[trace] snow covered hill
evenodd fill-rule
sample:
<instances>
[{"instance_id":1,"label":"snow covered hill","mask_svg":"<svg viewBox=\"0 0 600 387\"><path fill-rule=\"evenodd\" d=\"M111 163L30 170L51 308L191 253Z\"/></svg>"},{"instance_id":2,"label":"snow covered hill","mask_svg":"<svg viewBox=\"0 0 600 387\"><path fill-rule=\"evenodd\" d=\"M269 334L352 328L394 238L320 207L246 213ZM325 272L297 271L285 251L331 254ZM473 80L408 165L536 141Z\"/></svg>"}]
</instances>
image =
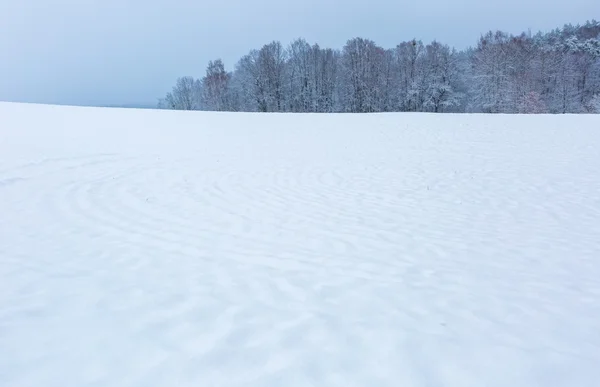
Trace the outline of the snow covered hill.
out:
<instances>
[{"instance_id":1,"label":"snow covered hill","mask_svg":"<svg viewBox=\"0 0 600 387\"><path fill-rule=\"evenodd\" d=\"M400 114L352 115L241 114L90 108L0 103L0 385L4 387L138 386L142 387L233 386L385 386L588 387L598 386L600 358L600 115L533 116Z\"/></svg>"}]
</instances>

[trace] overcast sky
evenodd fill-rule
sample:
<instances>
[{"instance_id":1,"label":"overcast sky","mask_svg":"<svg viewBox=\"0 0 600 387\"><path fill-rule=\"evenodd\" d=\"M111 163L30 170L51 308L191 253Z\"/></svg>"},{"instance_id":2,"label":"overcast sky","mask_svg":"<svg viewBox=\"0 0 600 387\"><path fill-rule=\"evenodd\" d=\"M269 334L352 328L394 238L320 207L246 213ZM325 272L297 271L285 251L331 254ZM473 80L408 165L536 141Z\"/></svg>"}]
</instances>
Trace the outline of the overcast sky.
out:
<instances>
[{"instance_id":1,"label":"overcast sky","mask_svg":"<svg viewBox=\"0 0 600 387\"><path fill-rule=\"evenodd\" d=\"M514 34L528 29L546 31L570 22L574 24L600 18L600 0L410 0L302 0L298 1L266 0L0 0L0 100L53 103L98 105L152 103L169 91L178 76L187 75L201 78L209 59L222 58L229 70L243 54L273 40L279 40L285 45L295 38L303 37L324 47L341 48L349 38L359 36L372 39L386 49L414 37L427 41L437 39L457 48L473 45L481 33L497 28Z\"/></svg>"}]
</instances>

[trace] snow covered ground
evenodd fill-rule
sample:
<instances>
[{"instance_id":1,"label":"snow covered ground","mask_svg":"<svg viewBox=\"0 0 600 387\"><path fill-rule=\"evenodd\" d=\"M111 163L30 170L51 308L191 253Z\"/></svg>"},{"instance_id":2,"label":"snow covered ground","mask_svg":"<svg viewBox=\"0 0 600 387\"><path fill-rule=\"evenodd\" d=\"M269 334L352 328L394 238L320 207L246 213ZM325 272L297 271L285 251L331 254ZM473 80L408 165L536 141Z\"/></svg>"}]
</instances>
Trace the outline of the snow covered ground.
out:
<instances>
[{"instance_id":1,"label":"snow covered ground","mask_svg":"<svg viewBox=\"0 0 600 387\"><path fill-rule=\"evenodd\" d=\"M598 387L600 372L600 115L540 116L389 114L373 115L266 115L81 108L2 103L0 107L0 385L4 387L166 386L285 386L564 387Z\"/></svg>"}]
</instances>

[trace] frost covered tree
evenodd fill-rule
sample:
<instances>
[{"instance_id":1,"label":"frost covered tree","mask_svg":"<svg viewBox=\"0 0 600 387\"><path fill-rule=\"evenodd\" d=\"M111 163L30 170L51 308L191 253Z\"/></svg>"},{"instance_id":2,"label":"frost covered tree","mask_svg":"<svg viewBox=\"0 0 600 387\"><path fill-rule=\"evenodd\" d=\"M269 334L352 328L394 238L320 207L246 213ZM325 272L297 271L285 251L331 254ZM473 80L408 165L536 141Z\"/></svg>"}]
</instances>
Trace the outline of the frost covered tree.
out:
<instances>
[{"instance_id":1,"label":"frost covered tree","mask_svg":"<svg viewBox=\"0 0 600 387\"><path fill-rule=\"evenodd\" d=\"M423 78L422 82L424 86L423 95L423 108L427 111L440 112L454 108L461 104L462 93L460 93L458 85L459 79L459 69L456 64L456 52L451 50L448 45L443 45L435 41L426 46L423 58Z\"/></svg>"},{"instance_id":2,"label":"frost covered tree","mask_svg":"<svg viewBox=\"0 0 600 387\"><path fill-rule=\"evenodd\" d=\"M258 80L263 93L263 99L260 111L269 112L280 112L285 110L284 80L286 68L286 52L281 43L277 41L274 41L262 47L258 54L257 60Z\"/></svg>"},{"instance_id":3,"label":"frost covered tree","mask_svg":"<svg viewBox=\"0 0 600 387\"><path fill-rule=\"evenodd\" d=\"M317 45L313 45L313 57L315 68L315 93L312 111L317 112L332 112L341 110L339 104L337 89L339 73L340 61L341 56L339 51L327 48L323 49Z\"/></svg>"},{"instance_id":4,"label":"frost covered tree","mask_svg":"<svg viewBox=\"0 0 600 387\"><path fill-rule=\"evenodd\" d=\"M159 102L159 106L166 109L183 110L199 110L201 107L201 97L202 89L201 82L190 76L186 76L178 78L176 83L171 92L167 93L164 99Z\"/></svg>"},{"instance_id":5,"label":"frost covered tree","mask_svg":"<svg viewBox=\"0 0 600 387\"><path fill-rule=\"evenodd\" d=\"M253 50L241 58L236 65L232 80L232 86L239 100L239 109L242 111L248 111L252 112L261 111L267 111L265 92L258 65L258 50Z\"/></svg>"},{"instance_id":6,"label":"frost covered tree","mask_svg":"<svg viewBox=\"0 0 600 387\"><path fill-rule=\"evenodd\" d=\"M600 94L598 94L592 97L588 106L588 111L592 113L596 113L600 114Z\"/></svg>"},{"instance_id":7,"label":"frost covered tree","mask_svg":"<svg viewBox=\"0 0 600 387\"><path fill-rule=\"evenodd\" d=\"M259 50L253 50L242 58L236 66L236 71L234 75L234 85L240 100L241 110L249 111L268 112L275 112L284 111L285 107L285 96L284 88L286 65L286 53L281 44L275 41L264 46Z\"/></svg>"},{"instance_id":8,"label":"frost covered tree","mask_svg":"<svg viewBox=\"0 0 600 387\"><path fill-rule=\"evenodd\" d=\"M316 98L316 79L317 71L315 51L305 39L298 39L291 43L288 49L289 58L287 67L286 92L288 96L288 109L293 112L306 112L313 111Z\"/></svg>"},{"instance_id":9,"label":"frost covered tree","mask_svg":"<svg viewBox=\"0 0 600 387\"><path fill-rule=\"evenodd\" d=\"M206 74L202 79L202 104L203 110L218 111L226 111L234 110L232 103L232 97L230 93L230 85L231 75L225 69L225 67L221 59L209 62L206 70Z\"/></svg>"},{"instance_id":10,"label":"frost covered tree","mask_svg":"<svg viewBox=\"0 0 600 387\"><path fill-rule=\"evenodd\" d=\"M404 111L419 111L422 103L422 99L420 95L421 75L421 63L424 50L424 46L422 42L414 39L413 40L400 43L395 49L396 53L397 68L397 91L395 95L397 110Z\"/></svg>"},{"instance_id":11,"label":"frost covered tree","mask_svg":"<svg viewBox=\"0 0 600 387\"><path fill-rule=\"evenodd\" d=\"M371 40L360 38L355 38L348 41L343 50L341 59L340 94L340 98L343 104L344 110L351 112L376 112L381 110L384 95L383 91L384 87L385 50L377 45Z\"/></svg>"},{"instance_id":12,"label":"frost covered tree","mask_svg":"<svg viewBox=\"0 0 600 387\"><path fill-rule=\"evenodd\" d=\"M510 102L510 79L509 75L510 67L510 58L506 47L509 39L508 35L498 30L496 33L489 32L480 38L472 57L473 73L473 89L472 94L475 104L482 112L489 113L502 113L507 112Z\"/></svg>"}]
</instances>

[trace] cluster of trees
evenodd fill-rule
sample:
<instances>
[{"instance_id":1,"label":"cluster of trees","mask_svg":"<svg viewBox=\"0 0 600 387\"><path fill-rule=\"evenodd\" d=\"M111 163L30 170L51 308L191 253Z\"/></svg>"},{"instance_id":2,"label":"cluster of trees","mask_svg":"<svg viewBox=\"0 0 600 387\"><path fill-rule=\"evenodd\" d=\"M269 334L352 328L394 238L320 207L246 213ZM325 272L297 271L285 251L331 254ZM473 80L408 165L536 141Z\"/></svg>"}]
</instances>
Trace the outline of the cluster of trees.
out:
<instances>
[{"instance_id":1,"label":"cluster of trees","mask_svg":"<svg viewBox=\"0 0 600 387\"><path fill-rule=\"evenodd\" d=\"M298 38L287 47L276 41L266 44L259 50L253 50L239 60L232 72L228 72L220 59L209 62L205 76L198 80L190 76L179 78L173 89L159 103L159 107L169 109L227 111L272 112L474 112L497 113L571 113L600 112L600 23L594 20L582 25L568 25L547 33L512 35L502 32L490 32L480 37L475 47L458 51L436 41L428 44L415 40L403 42L391 49L385 49L368 39L358 38L350 39L341 50L327 49Z\"/></svg>"}]
</instances>

